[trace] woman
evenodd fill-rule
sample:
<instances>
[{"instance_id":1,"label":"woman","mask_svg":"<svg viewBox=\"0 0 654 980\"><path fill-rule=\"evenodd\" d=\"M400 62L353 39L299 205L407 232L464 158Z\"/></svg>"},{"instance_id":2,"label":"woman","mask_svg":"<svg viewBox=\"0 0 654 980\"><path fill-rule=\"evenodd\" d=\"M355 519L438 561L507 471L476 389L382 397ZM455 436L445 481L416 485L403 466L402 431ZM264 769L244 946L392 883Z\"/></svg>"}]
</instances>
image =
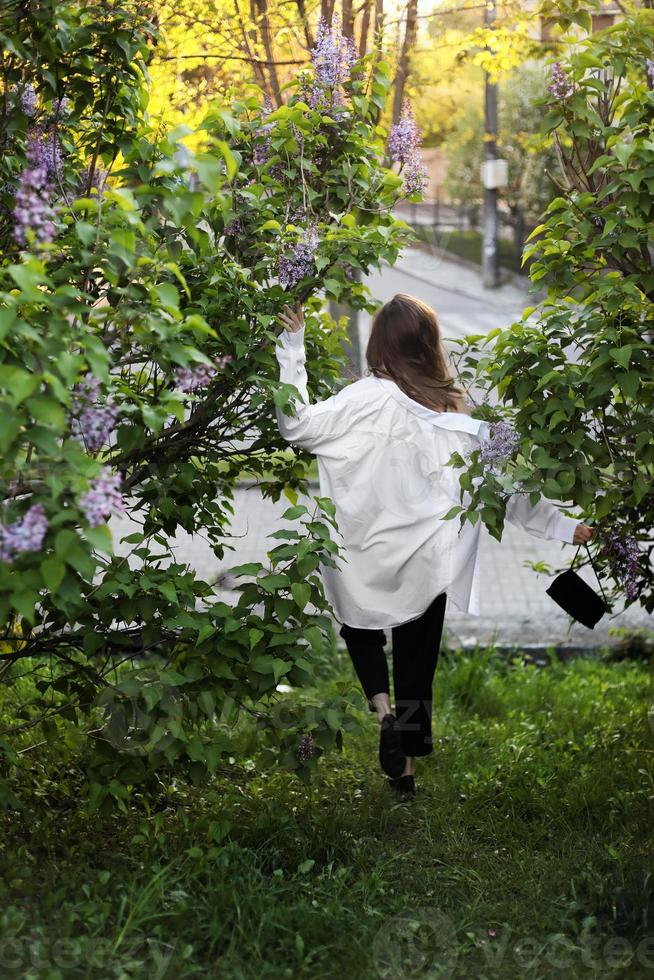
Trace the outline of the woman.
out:
<instances>
[{"instance_id":1,"label":"woman","mask_svg":"<svg viewBox=\"0 0 654 980\"><path fill-rule=\"evenodd\" d=\"M276 349L281 381L295 385L303 398L293 418L276 409L280 432L286 440L317 455L321 494L334 500L344 560L321 570L325 593L342 625L340 629L370 707L380 722L379 760L393 787L403 794L415 794L414 758L431 754L432 684L437 661L447 597L462 611L479 614L477 573L480 524L442 518L460 501L459 471L446 464L455 451L465 458L488 434L488 424L469 416L464 393L451 377L435 312L415 297L400 293L382 307L374 318L366 352L367 375L320 403L309 405L305 362L302 306L285 307L280 319L283 326ZM514 493L507 502L506 518L537 536L579 545L592 537L592 528L560 514L553 504L542 498L532 507L526 494ZM386 630L391 629L395 712L391 711L389 678L384 648Z\"/></svg>"}]
</instances>

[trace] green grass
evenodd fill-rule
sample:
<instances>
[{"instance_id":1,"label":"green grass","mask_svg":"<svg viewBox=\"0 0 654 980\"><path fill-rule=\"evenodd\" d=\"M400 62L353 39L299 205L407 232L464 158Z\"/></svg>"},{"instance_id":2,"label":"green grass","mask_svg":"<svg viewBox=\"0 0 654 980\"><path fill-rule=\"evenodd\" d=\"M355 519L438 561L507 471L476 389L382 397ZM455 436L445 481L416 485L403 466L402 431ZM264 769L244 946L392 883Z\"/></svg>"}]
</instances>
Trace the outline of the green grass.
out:
<instances>
[{"instance_id":1,"label":"green grass","mask_svg":"<svg viewBox=\"0 0 654 980\"><path fill-rule=\"evenodd\" d=\"M483 239L482 233L474 230L440 230L427 225L415 225L414 230L418 239L442 249L476 264L481 265ZM498 242L499 258L500 265L515 272L526 274L528 268L520 266L520 257L513 242L507 239L500 238Z\"/></svg>"},{"instance_id":2,"label":"green grass","mask_svg":"<svg viewBox=\"0 0 654 980\"><path fill-rule=\"evenodd\" d=\"M435 753L418 768L420 796L410 804L395 801L376 768L376 722L366 715L367 735L355 741L346 736L343 754L324 757L310 786L282 772L262 772L256 759L237 757L205 788L169 780L155 799L134 794L123 812L111 817L87 816L75 799L75 766L63 747L54 750L31 788L28 808L4 816L0 847L0 974L3 978L286 978L471 978L652 977L654 969L654 944L623 965L615 959L621 947L632 954L654 931L652 819L654 739L647 715L652 703L651 675L645 665L584 660L543 669L507 662L491 652L451 653L437 667ZM340 651L323 677L320 689L327 694L351 669Z\"/></svg>"}]
</instances>

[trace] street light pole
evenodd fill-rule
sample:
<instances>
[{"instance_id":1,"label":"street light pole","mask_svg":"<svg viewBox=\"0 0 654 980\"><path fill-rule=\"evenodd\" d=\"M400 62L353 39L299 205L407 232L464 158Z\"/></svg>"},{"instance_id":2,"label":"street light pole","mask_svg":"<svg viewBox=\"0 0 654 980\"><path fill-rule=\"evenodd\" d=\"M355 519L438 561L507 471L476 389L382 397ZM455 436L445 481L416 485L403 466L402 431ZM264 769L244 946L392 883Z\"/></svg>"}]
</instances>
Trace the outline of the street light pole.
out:
<instances>
[{"instance_id":1,"label":"street light pole","mask_svg":"<svg viewBox=\"0 0 654 980\"><path fill-rule=\"evenodd\" d=\"M484 180L484 229L482 259L483 284L485 288L496 288L499 284L498 239L498 187L488 186L490 181ZM484 157L485 161L495 160L497 153L498 121L498 88L496 83L491 82L489 72L485 70L485 114ZM485 27L492 28L496 17L496 0L486 0L484 15Z\"/></svg>"}]
</instances>

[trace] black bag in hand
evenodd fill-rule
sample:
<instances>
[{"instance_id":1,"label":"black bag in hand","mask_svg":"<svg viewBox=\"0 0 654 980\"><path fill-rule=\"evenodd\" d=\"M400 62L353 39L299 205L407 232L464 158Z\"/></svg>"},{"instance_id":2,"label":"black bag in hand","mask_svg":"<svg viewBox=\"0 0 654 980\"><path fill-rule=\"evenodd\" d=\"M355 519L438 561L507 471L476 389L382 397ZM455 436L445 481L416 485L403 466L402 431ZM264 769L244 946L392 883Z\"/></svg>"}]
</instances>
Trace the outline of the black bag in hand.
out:
<instances>
[{"instance_id":1,"label":"black bag in hand","mask_svg":"<svg viewBox=\"0 0 654 980\"><path fill-rule=\"evenodd\" d=\"M593 629L596 624L609 609L600 579L594 567L590 550L586 544L588 555L602 593L601 597L572 569L579 552L580 545L569 569L556 577L546 591L555 602L577 621L581 623L589 629Z\"/></svg>"}]
</instances>

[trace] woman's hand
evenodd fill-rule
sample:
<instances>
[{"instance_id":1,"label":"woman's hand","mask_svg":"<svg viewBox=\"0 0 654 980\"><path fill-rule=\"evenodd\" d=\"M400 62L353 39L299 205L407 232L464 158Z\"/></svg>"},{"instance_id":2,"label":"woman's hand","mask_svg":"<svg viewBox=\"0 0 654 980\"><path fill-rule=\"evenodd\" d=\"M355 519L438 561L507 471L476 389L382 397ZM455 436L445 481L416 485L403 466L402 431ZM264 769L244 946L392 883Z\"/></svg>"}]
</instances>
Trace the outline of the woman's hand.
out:
<instances>
[{"instance_id":1,"label":"woman's hand","mask_svg":"<svg viewBox=\"0 0 654 980\"><path fill-rule=\"evenodd\" d=\"M590 540L594 533L594 529L591 527L583 523L579 523L575 529L573 537L573 544L578 545L584 544Z\"/></svg>"},{"instance_id":2,"label":"woman's hand","mask_svg":"<svg viewBox=\"0 0 654 980\"><path fill-rule=\"evenodd\" d=\"M280 315L279 319L283 325L289 332L294 333L300 331L304 326L304 322L302 306L298 300L295 306L295 310L293 310L287 305L284 306L283 311Z\"/></svg>"}]
</instances>

